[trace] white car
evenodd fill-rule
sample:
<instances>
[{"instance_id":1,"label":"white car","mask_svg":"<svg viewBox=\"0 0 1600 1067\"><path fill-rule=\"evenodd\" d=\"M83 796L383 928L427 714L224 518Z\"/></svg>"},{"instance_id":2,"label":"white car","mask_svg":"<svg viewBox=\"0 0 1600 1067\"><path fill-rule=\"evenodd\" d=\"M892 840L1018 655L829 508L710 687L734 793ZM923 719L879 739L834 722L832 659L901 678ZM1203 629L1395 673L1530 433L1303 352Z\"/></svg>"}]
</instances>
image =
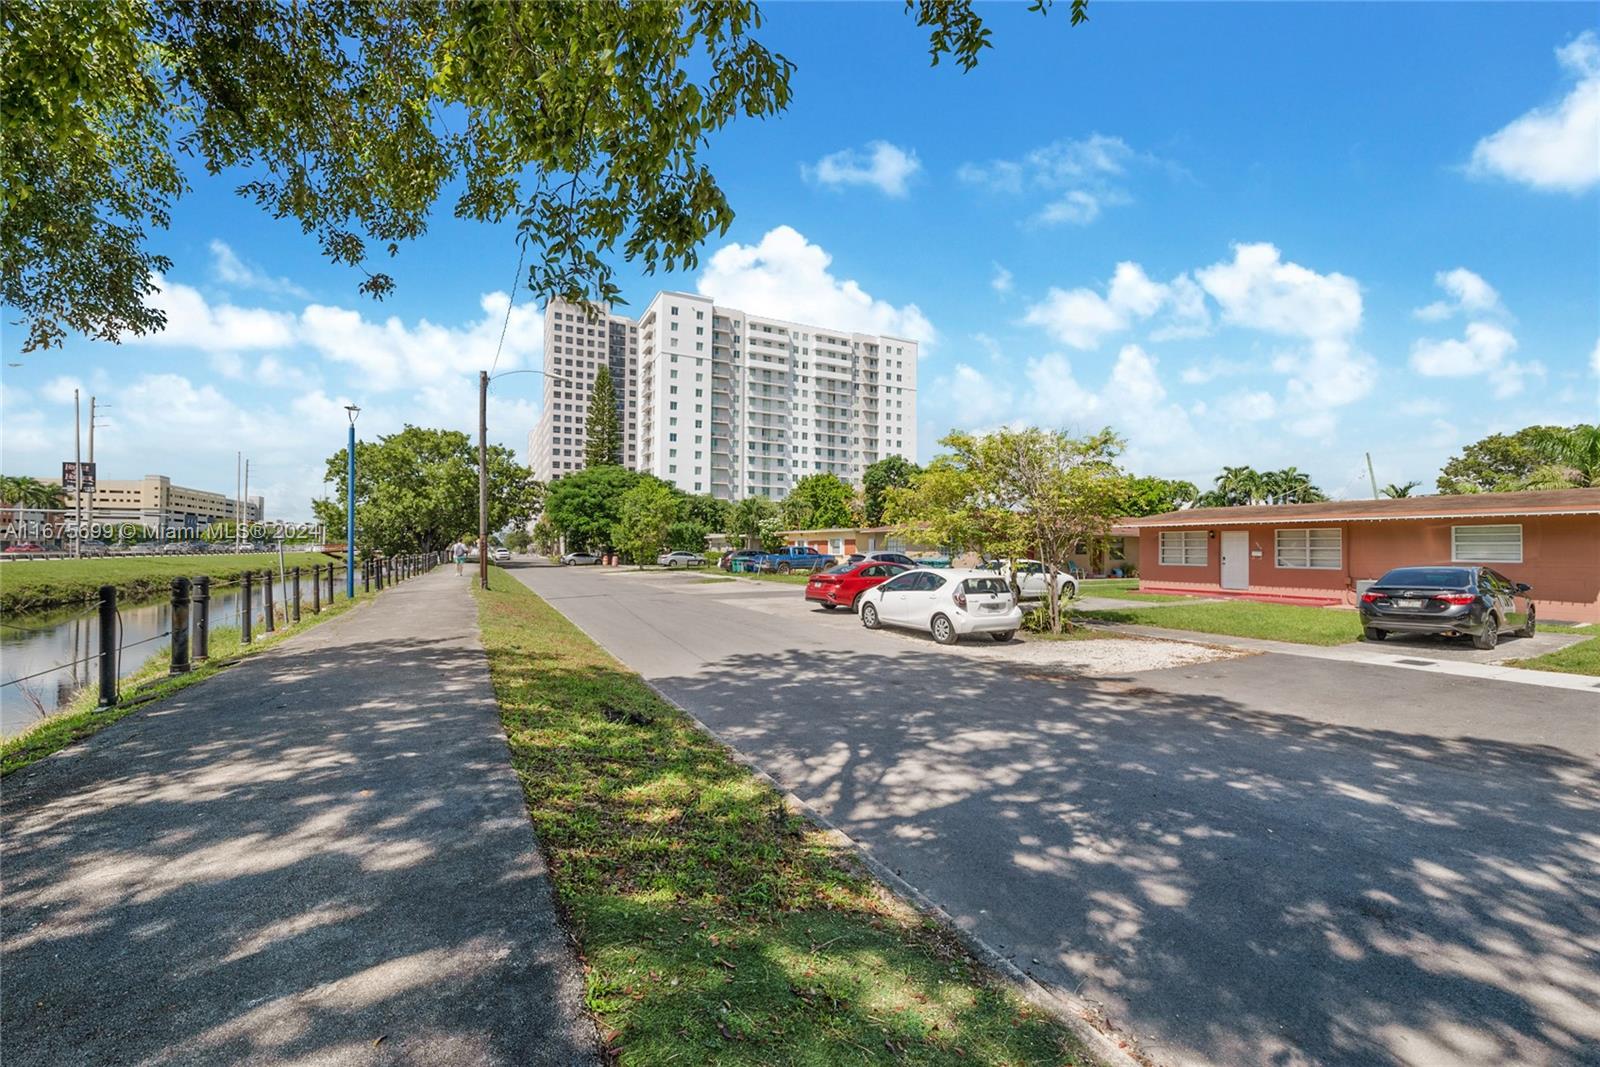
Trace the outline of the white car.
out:
<instances>
[{"instance_id":1,"label":"white car","mask_svg":"<svg viewBox=\"0 0 1600 1067\"><path fill-rule=\"evenodd\" d=\"M859 599L858 614L864 627L874 630L884 625L926 631L940 644L955 644L963 634L987 633L997 642L1009 641L1022 622L1023 615L1005 579L989 571L921 568L903 573L862 593Z\"/></svg>"},{"instance_id":2,"label":"white car","mask_svg":"<svg viewBox=\"0 0 1600 1067\"><path fill-rule=\"evenodd\" d=\"M662 554L657 558L657 565L664 567L705 567L706 560L702 555L691 552L678 550Z\"/></svg>"},{"instance_id":3,"label":"white car","mask_svg":"<svg viewBox=\"0 0 1600 1067\"><path fill-rule=\"evenodd\" d=\"M600 557L595 553L584 551L576 551L567 553L561 557L561 564L569 566L596 565L600 563Z\"/></svg>"},{"instance_id":4,"label":"white car","mask_svg":"<svg viewBox=\"0 0 1600 1067\"><path fill-rule=\"evenodd\" d=\"M1049 584L1049 576L1044 564L1037 560L1021 559L1015 561L1017 582L1023 602L1046 601ZM1062 600L1075 599L1078 595L1078 582L1062 568L1057 574L1057 595ZM1010 563L1005 560L991 560L984 566L987 572L997 574L1009 581L1011 574Z\"/></svg>"},{"instance_id":5,"label":"white car","mask_svg":"<svg viewBox=\"0 0 1600 1067\"><path fill-rule=\"evenodd\" d=\"M511 552L505 547L496 546L491 548L490 552L492 561L496 563L509 562L511 559Z\"/></svg>"}]
</instances>

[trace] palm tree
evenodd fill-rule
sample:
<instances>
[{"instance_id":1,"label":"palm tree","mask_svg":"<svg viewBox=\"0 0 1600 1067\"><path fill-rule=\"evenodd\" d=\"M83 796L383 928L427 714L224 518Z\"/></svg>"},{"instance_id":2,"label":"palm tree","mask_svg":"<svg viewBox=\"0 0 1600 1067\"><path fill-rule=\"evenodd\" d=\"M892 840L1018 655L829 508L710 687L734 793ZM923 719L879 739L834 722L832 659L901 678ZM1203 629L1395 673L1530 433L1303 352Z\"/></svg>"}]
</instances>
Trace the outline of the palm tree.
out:
<instances>
[{"instance_id":1,"label":"palm tree","mask_svg":"<svg viewBox=\"0 0 1600 1067\"><path fill-rule=\"evenodd\" d=\"M1252 504L1265 495L1262 475L1249 466L1225 467L1215 480L1215 494L1222 502L1224 506L1236 506Z\"/></svg>"},{"instance_id":2,"label":"palm tree","mask_svg":"<svg viewBox=\"0 0 1600 1067\"><path fill-rule=\"evenodd\" d=\"M1409 497L1413 489L1417 488L1421 483L1417 481L1408 481L1407 483L1386 485L1381 491L1382 496L1390 498L1402 498Z\"/></svg>"},{"instance_id":3,"label":"palm tree","mask_svg":"<svg viewBox=\"0 0 1600 1067\"><path fill-rule=\"evenodd\" d=\"M1600 487L1600 424L1578 424L1570 427L1538 427L1528 432L1529 442L1546 463L1526 478L1524 488Z\"/></svg>"}]
</instances>

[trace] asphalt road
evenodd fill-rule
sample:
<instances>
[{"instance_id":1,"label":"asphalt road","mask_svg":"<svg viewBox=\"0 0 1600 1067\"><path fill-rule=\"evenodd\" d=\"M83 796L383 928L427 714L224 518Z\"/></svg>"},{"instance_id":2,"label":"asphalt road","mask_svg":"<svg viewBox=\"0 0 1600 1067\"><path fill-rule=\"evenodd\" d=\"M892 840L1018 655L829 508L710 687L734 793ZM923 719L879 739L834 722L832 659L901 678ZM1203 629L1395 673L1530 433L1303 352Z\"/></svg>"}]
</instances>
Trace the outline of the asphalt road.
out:
<instances>
[{"instance_id":1,"label":"asphalt road","mask_svg":"<svg viewBox=\"0 0 1600 1067\"><path fill-rule=\"evenodd\" d=\"M1600 703L1593 695L1271 653L1118 678L1076 679L948 655L936 645L863 630L852 615L807 609L796 587L539 567L514 572L594 637L1039 981L1092 999L1158 1063L1493 1065L1600 1064Z\"/></svg>"}]
</instances>

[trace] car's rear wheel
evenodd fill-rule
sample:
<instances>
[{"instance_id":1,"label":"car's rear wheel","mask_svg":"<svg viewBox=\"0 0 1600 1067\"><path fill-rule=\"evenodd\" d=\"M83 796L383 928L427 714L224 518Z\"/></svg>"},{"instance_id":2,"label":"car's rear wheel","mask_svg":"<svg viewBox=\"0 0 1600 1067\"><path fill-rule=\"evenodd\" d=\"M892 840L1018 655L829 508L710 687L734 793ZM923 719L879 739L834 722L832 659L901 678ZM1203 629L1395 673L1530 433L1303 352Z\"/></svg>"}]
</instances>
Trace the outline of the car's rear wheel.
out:
<instances>
[{"instance_id":1,"label":"car's rear wheel","mask_svg":"<svg viewBox=\"0 0 1600 1067\"><path fill-rule=\"evenodd\" d=\"M869 603L861 605L860 616L863 627L869 629L877 629L880 625L879 615L875 605Z\"/></svg>"},{"instance_id":2,"label":"car's rear wheel","mask_svg":"<svg viewBox=\"0 0 1600 1067\"><path fill-rule=\"evenodd\" d=\"M1522 630L1519 632L1520 636L1527 638L1535 637L1536 631L1536 620L1535 611L1532 605L1529 606L1526 623Z\"/></svg>"},{"instance_id":3,"label":"car's rear wheel","mask_svg":"<svg viewBox=\"0 0 1600 1067\"><path fill-rule=\"evenodd\" d=\"M1494 615L1490 615L1487 620L1483 632L1473 636L1474 647L1480 650L1492 650L1497 647L1499 632L1499 621Z\"/></svg>"},{"instance_id":4,"label":"car's rear wheel","mask_svg":"<svg viewBox=\"0 0 1600 1067\"><path fill-rule=\"evenodd\" d=\"M1383 641L1387 635L1387 631L1374 627L1369 626L1364 628L1364 636L1365 640L1373 642Z\"/></svg>"},{"instance_id":5,"label":"car's rear wheel","mask_svg":"<svg viewBox=\"0 0 1600 1067\"><path fill-rule=\"evenodd\" d=\"M943 645L953 645L957 643L959 636L949 618L942 614L937 614L931 619L930 632L935 641Z\"/></svg>"},{"instance_id":6,"label":"car's rear wheel","mask_svg":"<svg viewBox=\"0 0 1600 1067\"><path fill-rule=\"evenodd\" d=\"M858 593L852 601L850 605L850 610L853 612L859 613L861 605L861 599L864 594Z\"/></svg>"},{"instance_id":7,"label":"car's rear wheel","mask_svg":"<svg viewBox=\"0 0 1600 1067\"><path fill-rule=\"evenodd\" d=\"M1004 631L1002 632L992 632L991 636L994 641L998 643L1005 643L1010 641L1014 635L1014 631Z\"/></svg>"},{"instance_id":8,"label":"car's rear wheel","mask_svg":"<svg viewBox=\"0 0 1600 1067\"><path fill-rule=\"evenodd\" d=\"M781 563L776 567L777 573L786 575L791 573L792 569L791 565L787 563Z\"/></svg>"}]
</instances>

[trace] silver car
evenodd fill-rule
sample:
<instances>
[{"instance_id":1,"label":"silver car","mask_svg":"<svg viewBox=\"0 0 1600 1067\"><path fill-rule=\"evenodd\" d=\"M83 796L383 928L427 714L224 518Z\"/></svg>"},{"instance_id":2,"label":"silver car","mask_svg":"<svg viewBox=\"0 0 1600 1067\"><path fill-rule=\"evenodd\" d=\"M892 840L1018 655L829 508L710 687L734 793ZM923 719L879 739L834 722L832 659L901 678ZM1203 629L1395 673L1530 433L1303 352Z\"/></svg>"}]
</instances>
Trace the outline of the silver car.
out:
<instances>
[{"instance_id":1,"label":"silver car","mask_svg":"<svg viewBox=\"0 0 1600 1067\"><path fill-rule=\"evenodd\" d=\"M707 563L703 555L686 551L673 551L660 555L657 559L657 565L668 568L675 567L703 567Z\"/></svg>"},{"instance_id":2,"label":"silver car","mask_svg":"<svg viewBox=\"0 0 1600 1067\"><path fill-rule=\"evenodd\" d=\"M573 566L596 565L600 563L600 558L597 554L586 551L576 551L567 553L561 557L561 565Z\"/></svg>"}]
</instances>

